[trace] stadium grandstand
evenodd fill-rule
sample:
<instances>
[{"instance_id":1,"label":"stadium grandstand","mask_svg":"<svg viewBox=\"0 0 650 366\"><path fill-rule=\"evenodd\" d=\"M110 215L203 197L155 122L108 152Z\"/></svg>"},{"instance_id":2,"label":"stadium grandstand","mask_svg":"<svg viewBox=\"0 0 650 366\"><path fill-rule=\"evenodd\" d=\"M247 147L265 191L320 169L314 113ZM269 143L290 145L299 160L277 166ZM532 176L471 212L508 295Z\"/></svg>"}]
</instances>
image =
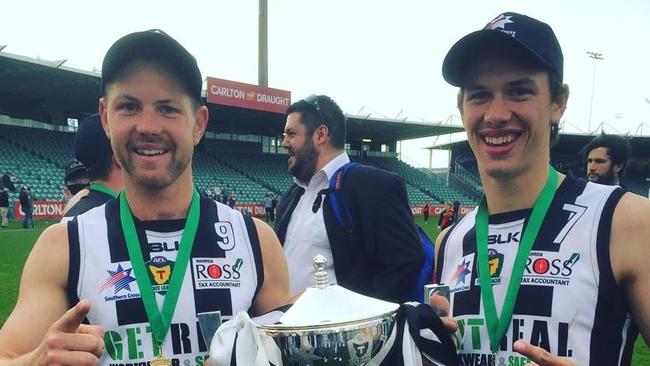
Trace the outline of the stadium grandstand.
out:
<instances>
[{"instance_id":1,"label":"stadium grandstand","mask_svg":"<svg viewBox=\"0 0 650 366\"><path fill-rule=\"evenodd\" d=\"M36 202L36 217L56 217L64 205L63 189L64 163L72 157L72 142L78 121L96 112L99 97L100 75L97 71L80 70L65 66L64 62L53 62L0 52L0 146L2 150L0 173L9 172L17 179L17 185L30 187ZM194 161L195 184L200 191L227 187L236 198L238 207L250 209L256 216L264 213L260 203L266 194L282 195L293 182L287 170L287 153L281 146L285 118L284 111L291 103L291 93L287 91L207 77L204 86L204 100L210 111L210 119L205 137L198 146ZM474 206L483 193L474 158L466 140L429 147L449 151L450 165L443 173L412 166L401 160L397 152L398 141L416 138L446 135L462 131L462 126L446 122L433 123L377 118L369 116L348 115L348 134L346 148L352 160L395 172L405 180L410 203L415 214L420 214L423 204L440 205L446 201L460 200L467 208ZM578 151L594 136L586 134L561 134L560 141L552 150L552 164L560 171L580 177L585 177L585 163ZM622 181L629 190L644 196L648 195L650 137L630 136L633 158ZM19 189L11 194L10 215L21 215L15 207Z\"/></svg>"},{"instance_id":2,"label":"stadium grandstand","mask_svg":"<svg viewBox=\"0 0 650 366\"><path fill-rule=\"evenodd\" d=\"M63 189L64 163L72 157L72 142L78 121L96 112L99 97L100 75L97 71L80 70L65 66L64 62L53 62L0 52L0 145L2 149L0 172L10 172L17 180L17 185L30 187L36 202L35 217L56 217L64 205ZM293 181L287 170L287 152L281 147L285 118L284 112L291 102L291 93L287 91L207 77L204 86L204 101L210 111L210 119L205 137L198 146L194 161L195 184L200 191L227 187L235 197L240 208L248 207L254 214L262 214L260 203L266 194L282 195ZM426 202L437 206L448 200L458 200L471 206L480 197L472 190L460 185L456 186L426 169L418 169L400 160L397 151L398 141L461 132L463 127L446 122L432 123L376 118L369 116L348 115L348 135L346 148L352 160L395 172L405 179L410 202L416 214ZM20 216L20 209L14 208L19 194L17 189L11 196L10 212Z\"/></svg>"}]
</instances>

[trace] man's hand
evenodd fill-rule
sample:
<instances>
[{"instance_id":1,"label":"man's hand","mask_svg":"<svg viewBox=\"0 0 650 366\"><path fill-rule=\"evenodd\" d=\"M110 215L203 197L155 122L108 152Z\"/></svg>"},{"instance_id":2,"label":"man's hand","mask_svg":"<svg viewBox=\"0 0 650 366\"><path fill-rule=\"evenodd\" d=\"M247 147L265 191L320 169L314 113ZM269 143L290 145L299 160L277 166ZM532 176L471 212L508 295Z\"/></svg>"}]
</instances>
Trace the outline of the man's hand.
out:
<instances>
[{"instance_id":1,"label":"man's hand","mask_svg":"<svg viewBox=\"0 0 650 366\"><path fill-rule=\"evenodd\" d=\"M98 365L100 357L104 349L103 336L104 332L102 327L93 325L82 324L82 321L86 316L90 310L90 302L86 300L82 300L77 305L70 309L60 318L54 323L50 327L41 344L35 351L34 357L37 365L48 365L52 364L61 365Z\"/></svg>"},{"instance_id":2,"label":"man's hand","mask_svg":"<svg viewBox=\"0 0 650 366\"><path fill-rule=\"evenodd\" d=\"M526 366L577 366L577 364L567 358L553 355L542 348L535 346L523 341L519 340L514 343L513 350L527 357L533 362L529 362Z\"/></svg>"},{"instance_id":3,"label":"man's hand","mask_svg":"<svg viewBox=\"0 0 650 366\"><path fill-rule=\"evenodd\" d=\"M450 333L454 333L458 328L457 323L452 319L448 317L450 305L448 300L446 297L436 294L432 294L429 299L429 303L434 309L436 313L440 318L447 329Z\"/></svg>"}]
</instances>

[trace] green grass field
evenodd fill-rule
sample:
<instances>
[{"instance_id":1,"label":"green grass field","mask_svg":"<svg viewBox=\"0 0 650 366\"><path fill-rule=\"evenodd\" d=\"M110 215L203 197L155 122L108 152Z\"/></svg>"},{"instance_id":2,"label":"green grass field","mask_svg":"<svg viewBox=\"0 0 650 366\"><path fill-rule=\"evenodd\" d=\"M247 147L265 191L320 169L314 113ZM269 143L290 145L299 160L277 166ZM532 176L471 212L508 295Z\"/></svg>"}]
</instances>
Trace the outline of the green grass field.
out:
<instances>
[{"instance_id":1,"label":"green grass field","mask_svg":"<svg viewBox=\"0 0 650 366\"><path fill-rule=\"evenodd\" d=\"M9 229L0 229L0 326L2 325L14 307L18 292L20 277L24 263L32 247L38 236L51 222L41 221L37 222L36 228L24 230L20 228L20 224L15 222L10 223ZM637 366L650 365L650 350L640 336L635 345L633 360L632 365ZM434 240L438 233L436 226L437 218L433 217L425 224L422 218L416 218L417 223L424 228L425 232Z\"/></svg>"}]
</instances>

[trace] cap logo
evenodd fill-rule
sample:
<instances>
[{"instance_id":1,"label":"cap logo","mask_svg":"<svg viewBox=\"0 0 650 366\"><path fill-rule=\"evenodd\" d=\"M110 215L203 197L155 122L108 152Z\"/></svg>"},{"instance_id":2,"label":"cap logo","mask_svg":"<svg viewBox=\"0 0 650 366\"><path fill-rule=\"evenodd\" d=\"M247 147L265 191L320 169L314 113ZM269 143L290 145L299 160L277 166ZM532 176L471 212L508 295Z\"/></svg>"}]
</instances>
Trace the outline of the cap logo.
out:
<instances>
[{"instance_id":1,"label":"cap logo","mask_svg":"<svg viewBox=\"0 0 650 366\"><path fill-rule=\"evenodd\" d=\"M500 28L505 30L505 25L511 23L515 23L511 20L509 19L513 16L506 16L502 14L501 14L487 24L484 28L485 29L496 30Z\"/></svg>"}]
</instances>

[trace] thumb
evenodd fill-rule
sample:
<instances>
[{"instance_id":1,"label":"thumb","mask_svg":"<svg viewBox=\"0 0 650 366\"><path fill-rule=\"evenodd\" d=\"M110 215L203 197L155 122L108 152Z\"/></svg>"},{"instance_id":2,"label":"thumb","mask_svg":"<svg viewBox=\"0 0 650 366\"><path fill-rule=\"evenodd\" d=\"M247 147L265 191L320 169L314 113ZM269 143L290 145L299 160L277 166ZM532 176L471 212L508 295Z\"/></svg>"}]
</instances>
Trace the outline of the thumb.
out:
<instances>
[{"instance_id":1,"label":"thumb","mask_svg":"<svg viewBox=\"0 0 650 366\"><path fill-rule=\"evenodd\" d=\"M64 313L62 317L53 324L53 328L65 332L70 333L77 332L77 330L82 323L83 320L90 311L91 305L89 301L84 299L82 300L73 307Z\"/></svg>"}]
</instances>

